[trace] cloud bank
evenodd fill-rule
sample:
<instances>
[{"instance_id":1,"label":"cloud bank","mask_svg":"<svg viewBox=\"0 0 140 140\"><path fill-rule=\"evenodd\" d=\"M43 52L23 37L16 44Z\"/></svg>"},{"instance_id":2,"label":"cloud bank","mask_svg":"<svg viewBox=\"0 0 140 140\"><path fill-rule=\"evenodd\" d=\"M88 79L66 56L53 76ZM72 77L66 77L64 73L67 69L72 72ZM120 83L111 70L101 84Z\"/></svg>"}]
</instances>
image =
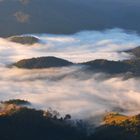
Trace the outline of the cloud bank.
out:
<instances>
[{"instance_id":1,"label":"cloud bank","mask_svg":"<svg viewBox=\"0 0 140 140\"><path fill-rule=\"evenodd\" d=\"M106 76L103 74L94 74L92 75L81 71L76 67L71 67L69 68L65 68L37 70L23 70L14 68L12 69L4 68L6 69L1 69L1 73L4 71L0 78L0 84L1 88L0 95L1 100L5 100L14 98L15 99L23 99L31 101L34 107L41 109L46 109L50 107L57 110L62 114L70 113L75 118L86 118L100 114L104 113L107 111L124 111L124 113L138 113L140 105L139 99L140 101L140 93L139 80L133 79L125 80L125 81L120 78L102 79Z\"/></svg>"},{"instance_id":2,"label":"cloud bank","mask_svg":"<svg viewBox=\"0 0 140 140\"><path fill-rule=\"evenodd\" d=\"M6 68L7 65L24 58L27 58L43 56L54 56L62 58L67 59L74 62L80 62L102 58L103 59L118 60L127 59L132 57L125 53L120 53L120 51L125 50L139 46L140 42L140 38L137 34L124 32L123 30L118 29L108 30L102 32L94 31L88 31L82 32L72 35L49 35L51 34L33 35L40 39L40 43L31 46L18 44L19 43L13 43L1 38L0 41L0 88L1 86L0 95L0 100L17 99L15 98L28 100L32 102L33 106L37 108L46 109L50 107L57 110L62 114L70 113L75 118L87 118L91 116L95 116L99 114L105 113L107 111L123 111L126 113L135 113L139 111L140 105L140 94L139 79L129 79L124 81L119 77L115 78L105 79L106 75L101 73L86 73L81 70L81 67L56 68L37 70L29 70L14 68Z\"/></svg>"},{"instance_id":3,"label":"cloud bank","mask_svg":"<svg viewBox=\"0 0 140 140\"><path fill-rule=\"evenodd\" d=\"M44 34L40 35L36 34L32 35L40 39L41 43L30 46L26 45L22 45L10 42L4 39L0 38L0 59L0 63L11 63L17 61L21 59L34 57L45 56L54 56L62 58L69 60L73 62L80 62L98 59L120 60L130 58L130 55L129 55L125 53L120 53L120 51L125 50L139 46L140 42L140 38L137 34L133 33L128 33L120 29L111 29L113 30L108 30L100 32L101 31L86 31L71 35L60 35Z\"/></svg>"}]
</instances>

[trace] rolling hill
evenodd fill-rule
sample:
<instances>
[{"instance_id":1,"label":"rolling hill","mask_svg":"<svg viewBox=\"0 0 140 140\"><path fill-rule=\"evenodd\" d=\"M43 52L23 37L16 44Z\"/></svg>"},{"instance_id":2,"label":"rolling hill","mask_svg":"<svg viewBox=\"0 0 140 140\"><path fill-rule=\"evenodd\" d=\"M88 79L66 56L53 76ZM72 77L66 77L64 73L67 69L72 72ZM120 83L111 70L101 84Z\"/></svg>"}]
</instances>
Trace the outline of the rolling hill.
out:
<instances>
[{"instance_id":1,"label":"rolling hill","mask_svg":"<svg viewBox=\"0 0 140 140\"><path fill-rule=\"evenodd\" d=\"M19 61L13 64L13 66L15 66L19 68L30 69L48 68L55 67L59 67L70 66L74 65L77 66L81 65L85 67L83 70L86 71L95 72L93 73L101 72L106 73L111 75L122 74L126 74L129 78L129 74L131 76L140 76L140 60L139 58L135 59L126 60L120 61L111 61L102 59L90 61L82 63L73 63L63 59L55 57L47 56L49 57L41 57L37 58L25 59Z\"/></svg>"},{"instance_id":2,"label":"rolling hill","mask_svg":"<svg viewBox=\"0 0 140 140\"><path fill-rule=\"evenodd\" d=\"M51 57L41 57L37 58L25 59L21 60L14 64L13 65L19 68L35 69L44 68L59 67L69 66L73 64L73 63L66 60L59 58L53 57L49 56Z\"/></svg>"}]
</instances>

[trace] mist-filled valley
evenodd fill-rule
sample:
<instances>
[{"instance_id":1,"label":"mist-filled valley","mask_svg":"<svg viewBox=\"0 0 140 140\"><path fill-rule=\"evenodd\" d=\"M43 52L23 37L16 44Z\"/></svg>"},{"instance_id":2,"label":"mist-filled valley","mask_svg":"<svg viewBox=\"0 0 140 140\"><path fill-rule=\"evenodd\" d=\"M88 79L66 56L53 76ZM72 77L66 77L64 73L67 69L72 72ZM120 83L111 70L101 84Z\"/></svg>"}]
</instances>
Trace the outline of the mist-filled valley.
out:
<instances>
[{"instance_id":1,"label":"mist-filled valley","mask_svg":"<svg viewBox=\"0 0 140 140\"><path fill-rule=\"evenodd\" d=\"M83 119L87 119L91 117L106 113L106 111L120 111L124 113L135 113L139 112L139 100L140 96L139 94L140 90L139 85L139 78L135 79L135 77L128 79L123 79L123 76L120 75L113 77L109 74L103 72L89 71L85 71L86 66L82 65L76 65L61 67L52 67L41 69L30 69L18 68L14 66L11 66L13 63L23 59L45 56L53 56L67 60L77 64L80 63L98 59L102 59L113 60L117 61L131 59L135 56L124 51L135 48L139 45L139 36L134 33L128 33L120 29L113 29L100 32L94 31L90 31L82 32L71 35L54 35L50 34L32 35L27 35L38 38L38 42L34 44L23 44L12 42L7 39L1 38L0 44L1 48L0 49L1 53L0 57L1 59L0 63L1 65L0 70L2 74L0 78L0 83L1 87L0 96L1 100L18 99L22 99L30 101L35 108L47 110L48 108L52 108L58 111L63 115L69 113L75 118Z\"/></svg>"},{"instance_id":2,"label":"mist-filled valley","mask_svg":"<svg viewBox=\"0 0 140 140\"><path fill-rule=\"evenodd\" d=\"M137 0L134 1L128 0L46 0L0 0L0 132L0 136L1 140L56 140L118 140L140 140L140 88L140 28L139 24L140 14L140 2Z\"/></svg>"}]
</instances>

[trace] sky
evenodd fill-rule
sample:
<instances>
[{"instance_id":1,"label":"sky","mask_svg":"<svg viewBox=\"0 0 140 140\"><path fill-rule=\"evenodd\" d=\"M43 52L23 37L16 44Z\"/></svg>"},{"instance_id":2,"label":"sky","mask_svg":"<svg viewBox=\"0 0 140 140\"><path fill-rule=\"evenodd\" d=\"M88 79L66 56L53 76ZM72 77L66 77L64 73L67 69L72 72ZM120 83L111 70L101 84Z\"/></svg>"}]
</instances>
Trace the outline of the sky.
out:
<instances>
[{"instance_id":1,"label":"sky","mask_svg":"<svg viewBox=\"0 0 140 140\"><path fill-rule=\"evenodd\" d=\"M140 5L138 0L85 0L76 0L78 1L72 0L33 0L0 0L0 36L10 36L19 34L32 33L40 33L63 34L72 34L80 31L87 30L100 30L116 28L120 28L134 31L139 33L140 31L139 18L140 20Z\"/></svg>"}]
</instances>

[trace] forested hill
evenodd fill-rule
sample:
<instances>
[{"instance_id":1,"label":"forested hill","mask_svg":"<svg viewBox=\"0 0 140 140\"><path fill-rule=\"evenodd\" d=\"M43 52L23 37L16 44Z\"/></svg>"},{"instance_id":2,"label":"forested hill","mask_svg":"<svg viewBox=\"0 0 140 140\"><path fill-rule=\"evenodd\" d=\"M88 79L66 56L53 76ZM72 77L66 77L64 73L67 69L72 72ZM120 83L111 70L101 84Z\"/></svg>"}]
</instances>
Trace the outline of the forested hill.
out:
<instances>
[{"instance_id":1,"label":"forested hill","mask_svg":"<svg viewBox=\"0 0 140 140\"><path fill-rule=\"evenodd\" d=\"M11 101L2 102L0 105L0 132L1 130L0 136L2 140L23 140L27 139L32 140L44 139L51 140L92 140L119 140L125 140L139 140L140 134L140 115L132 116L127 116L116 113L109 113L104 116L103 123L99 126L95 128L90 126L90 127L84 122L80 120L74 121L72 120L70 115L66 113L65 117L60 117L58 112L56 111L51 110L49 111L37 110L26 107L23 106L23 103L27 105L28 101L20 100L9 100Z\"/></svg>"}]
</instances>

